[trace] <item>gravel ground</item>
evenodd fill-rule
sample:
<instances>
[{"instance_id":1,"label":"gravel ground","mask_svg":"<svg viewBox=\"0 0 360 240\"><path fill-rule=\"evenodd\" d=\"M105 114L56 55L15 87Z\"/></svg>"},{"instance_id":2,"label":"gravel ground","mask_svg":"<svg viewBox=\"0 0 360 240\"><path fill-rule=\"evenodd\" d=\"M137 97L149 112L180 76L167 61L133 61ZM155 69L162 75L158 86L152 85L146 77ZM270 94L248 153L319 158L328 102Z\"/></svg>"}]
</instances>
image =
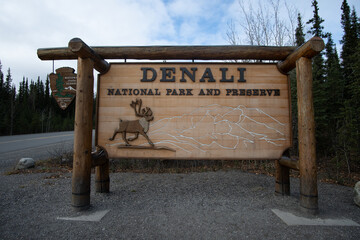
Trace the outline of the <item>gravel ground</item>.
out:
<instances>
[{"instance_id":1,"label":"gravel ground","mask_svg":"<svg viewBox=\"0 0 360 240\"><path fill-rule=\"evenodd\" d=\"M284 197L274 195L274 177L259 175L234 170L227 171L181 174L157 174L119 173L111 174L111 193L105 194L91 193L91 208L84 212L76 212L70 207L71 195L71 174L44 173L9 175L0 174L0 239L360 239L360 227L328 226L288 226L270 210L278 209L300 215L299 202L299 179L291 179L292 196ZM325 218L348 218L360 224L360 209L352 202L352 188L336 185L319 183L319 199L320 213L318 217ZM57 219L57 217L72 217L96 212L101 210L110 210L100 222L66 221Z\"/></svg>"}]
</instances>

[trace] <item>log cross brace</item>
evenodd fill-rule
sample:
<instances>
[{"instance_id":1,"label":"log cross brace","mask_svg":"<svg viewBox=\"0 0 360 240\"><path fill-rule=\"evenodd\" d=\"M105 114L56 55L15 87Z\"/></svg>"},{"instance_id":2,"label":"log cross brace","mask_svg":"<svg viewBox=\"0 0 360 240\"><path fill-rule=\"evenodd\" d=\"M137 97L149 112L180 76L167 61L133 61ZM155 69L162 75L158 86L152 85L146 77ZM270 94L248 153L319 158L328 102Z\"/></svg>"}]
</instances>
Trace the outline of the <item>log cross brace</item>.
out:
<instances>
[{"instance_id":1,"label":"log cross brace","mask_svg":"<svg viewBox=\"0 0 360 240\"><path fill-rule=\"evenodd\" d=\"M94 68L101 73L105 73L109 70L110 66L110 64L106 61L97 53L79 38L74 38L72 39L71 39L68 45L69 49L79 57L84 58L91 58L94 62Z\"/></svg>"},{"instance_id":2,"label":"log cross brace","mask_svg":"<svg viewBox=\"0 0 360 240\"><path fill-rule=\"evenodd\" d=\"M108 161L108 156L107 152L104 148L100 146L96 146L96 151L91 153L91 167L101 166L107 163Z\"/></svg>"}]
</instances>

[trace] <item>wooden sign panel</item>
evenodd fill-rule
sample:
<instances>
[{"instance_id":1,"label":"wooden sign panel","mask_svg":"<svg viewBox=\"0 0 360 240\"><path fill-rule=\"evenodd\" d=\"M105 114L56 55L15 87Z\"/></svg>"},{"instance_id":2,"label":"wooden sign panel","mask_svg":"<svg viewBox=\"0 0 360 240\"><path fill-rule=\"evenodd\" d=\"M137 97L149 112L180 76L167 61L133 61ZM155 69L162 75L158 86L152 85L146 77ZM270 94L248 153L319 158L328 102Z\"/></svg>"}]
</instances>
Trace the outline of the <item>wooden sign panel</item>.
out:
<instances>
[{"instance_id":1,"label":"wooden sign panel","mask_svg":"<svg viewBox=\"0 0 360 240\"><path fill-rule=\"evenodd\" d=\"M56 69L56 74L52 72L49 76L50 80L50 86L52 93L53 96L62 110L64 110L68 107L75 97L76 93L77 75L74 69L69 67L64 67Z\"/></svg>"},{"instance_id":2,"label":"wooden sign panel","mask_svg":"<svg viewBox=\"0 0 360 240\"><path fill-rule=\"evenodd\" d=\"M98 106L96 142L106 149L110 158L145 158L192 159L279 159L284 151L291 146L291 131L289 82L288 76L280 73L274 64L199 63L126 63L122 64L111 64L110 70L105 74L99 76L98 89Z\"/></svg>"}]
</instances>

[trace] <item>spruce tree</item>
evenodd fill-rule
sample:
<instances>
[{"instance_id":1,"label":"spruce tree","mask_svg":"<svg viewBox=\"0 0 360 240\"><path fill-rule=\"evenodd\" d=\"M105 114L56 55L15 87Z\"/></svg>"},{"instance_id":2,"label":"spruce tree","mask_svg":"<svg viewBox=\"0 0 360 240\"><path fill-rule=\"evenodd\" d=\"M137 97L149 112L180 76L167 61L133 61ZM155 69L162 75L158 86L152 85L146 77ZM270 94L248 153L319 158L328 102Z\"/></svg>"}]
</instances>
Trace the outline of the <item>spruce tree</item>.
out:
<instances>
[{"instance_id":1,"label":"spruce tree","mask_svg":"<svg viewBox=\"0 0 360 240\"><path fill-rule=\"evenodd\" d=\"M324 27L321 25L324 21L319 15L319 11L318 4L317 0L313 0L312 3L312 7L314 7L313 14L314 12L313 18L312 18L305 24L311 24L312 26L310 30L307 32L314 36L323 37L324 37L324 35L323 31Z\"/></svg>"},{"instance_id":2,"label":"spruce tree","mask_svg":"<svg viewBox=\"0 0 360 240\"><path fill-rule=\"evenodd\" d=\"M1 61L0 62L0 112L3 114L6 110L7 107L5 101L5 89L4 74L3 76ZM2 117L0 117L0 135L4 134L4 131L6 128L5 124Z\"/></svg>"},{"instance_id":3,"label":"spruce tree","mask_svg":"<svg viewBox=\"0 0 360 240\"><path fill-rule=\"evenodd\" d=\"M303 31L302 19L300 13L298 13L297 22L297 26L295 30L296 45L299 46L301 46L305 41L305 35Z\"/></svg>"},{"instance_id":4,"label":"spruce tree","mask_svg":"<svg viewBox=\"0 0 360 240\"><path fill-rule=\"evenodd\" d=\"M1 128L2 126L1 133L7 135L11 134L10 128L11 126L11 111L10 107L12 103L12 79L11 72L10 68L9 68L6 76L4 85L2 90L3 94L1 101L2 101L3 107L1 115L2 123Z\"/></svg>"},{"instance_id":5,"label":"spruce tree","mask_svg":"<svg viewBox=\"0 0 360 240\"><path fill-rule=\"evenodd\" d=\"M329 138L327 130L328 126L327 120L328 118L326 108L327 101L329 96L326 92L327 86L325 75L325 70L323 54L321 53L313 58L312 70L313 78L313 91L314 111L316 127L317 153L322 154L326 154L327 148L329 144ZM308 32L316 36L321 37L327 36L323 31L322 23L325 21L319 16L319 10L317 0L312 0L312 6L314 7L313 16L306 24L311 24L311 28Z\"/></svg>"},{"instance_id":6,"label":"spruce tree","mask_svg":"<svg viewBox=\"0 0 360 240\"><path fill-rule=\"evenodd\" d=\"M355 8L350 14L350 8L346 0L344 0L341 9L342 9L341 22L344 34L341 41L342 45L342 50L341 54L342 62L341 64L342 68L342 74L344 81L344 97L343 102L344 106L341 110L341 116L340 127L338 131L339 147L343 153L342 157L346 162L349 173L350 172L352 164L359 164L360 162L359 158L360 152L359 148L360 146L360 122L359 118L360 110L360 92L359 67L360 63L359 28L359 21L356 15Z\"/></svg>"},{"instance_id":7,"label":"spruce tree","mask_svg":"<svg viewBox=\"0 0 360 240\"><path fill-rule=\"evenodd\" d=\"M297 101L297 84L296 73L295 69L291 71L290 70L289 76L290 74L291 95L291 99L292 119L293 145L294 147L291 152L292 155L298 155L298 130ZM303 31L304 31L302 20L300 13L298 13L297 22L297 26L295 30L295 41L297 46L300 46L305 43L305 35Z\"/></svg>"},{"instance_id":8,"label":"spruce tree","mask_svg":"<svg viewBox=\"0 0 360 240\"><path fill-rule=\"evenodd\" d=\"M328 96L330 96L326 105L326 115L328 116L327 123L329 135L329 139L331 140L331 144L328 149L331 150L331 154L335 154L337 149L337 141L336 143L337 135L337 131L339 127L338 123L341 117L340 113L343 106L344 82L342 78L340 63L336 48L331 34L329 34L327 43L325 47L325 52L326 58L325 65L327 85L326 91Z\"/></svg>"},{"instance_id":9,"label":"spruce tree","mask_svg":"<svg viewBox=\"0 0 360 240\"><path fill-rule=\"evenodd\" d=\"M357 41L358 37L357 24L357 19L352 23L351 15L350 12L350 8L346 0L344 0L341 7L342 11L341 20L342 27L344 31L344 34L341 41L342 46L342 50L341 54L342 62L343 75L346 83L345 95L345 99L351 99L349 87L353 78L352 74L353 74L352 68L353 62L352 56L356 48L357 50ZM353 14L355 18L357 17L354 9Z\"/></svg>"},{"instance_id":10,"label":"spruce tree","mask_svg":"<svg viewBox=\"0 0 360 240\"><path fill-rule=\"evenodd\" d=\"M3 76L2 67L1 60L0 63L0 101L2 100L1 98L4 85L4 80Z\"/></svg>"}]
</instances>

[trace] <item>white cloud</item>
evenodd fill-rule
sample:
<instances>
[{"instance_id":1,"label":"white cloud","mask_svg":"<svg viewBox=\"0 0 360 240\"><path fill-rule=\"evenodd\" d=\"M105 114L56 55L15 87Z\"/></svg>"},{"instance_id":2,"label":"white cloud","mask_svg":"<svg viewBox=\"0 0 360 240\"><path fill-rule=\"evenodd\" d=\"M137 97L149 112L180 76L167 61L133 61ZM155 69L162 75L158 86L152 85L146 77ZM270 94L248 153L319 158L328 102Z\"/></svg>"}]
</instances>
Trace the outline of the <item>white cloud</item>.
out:
<instances>
[{"instance_id":1,"label":"white cloud","mask_svg":"<svg viewBox=\"0 0 360 240\"><path fill-rule=\"evenodd\" d=\"M57 1L40 1L15 0L3 2L0 11L0 32L2 37L0 41L0 59L3 65L3 69L12 68L14 82L21 82L23 74L35 80L39 74L44 79L47 73L51 72L52 63L47 62L44 70L44 63L37 58L36 52L37 48L66 47L70 39L74 37L80 37L89 45L95 46L116 45L147 45L167 39L176 33L172 21L163 2L159 0L155 1L132 1L128 0L118 1L113 0L95 1L91 0L83 1L73 1L69 0ZM77 67L75 61L69 61L65 64ZM64 61L56 61L57 68Z\"/></svg>"},{"instance_id":2,"label":"white cloud","mask_svg":"<svg viewBox=\"0 0 360 240\"><path fill-rule=\"evenodd\" d=\"M61 47L66 47L70 39L74 37L81 37L89 46L154 45L204 45L227 44L226 37L227 24L230 19L239 19L241 13L238 8L238 0L116 0L60 0L56 1L44 0L0 0L0 58L4 73L10 67L16 84L25 76L35 80L39 75L43 80L52 69L52 62L39 60L36 53L38 48ZM342 31L340 24L340 6L342 1L336 0L319 0L320 13L325 20L325 31L339 32L341 37ZM307 21L312 15L311 0L302 1L294 0L287 0L298 8L304 16L303 20ZM55 61L55 68L69 65L76 68L76 61ZM355 5L359 16L360 0L348 0L350 6Z\"/></svg>"}]
</instances>

